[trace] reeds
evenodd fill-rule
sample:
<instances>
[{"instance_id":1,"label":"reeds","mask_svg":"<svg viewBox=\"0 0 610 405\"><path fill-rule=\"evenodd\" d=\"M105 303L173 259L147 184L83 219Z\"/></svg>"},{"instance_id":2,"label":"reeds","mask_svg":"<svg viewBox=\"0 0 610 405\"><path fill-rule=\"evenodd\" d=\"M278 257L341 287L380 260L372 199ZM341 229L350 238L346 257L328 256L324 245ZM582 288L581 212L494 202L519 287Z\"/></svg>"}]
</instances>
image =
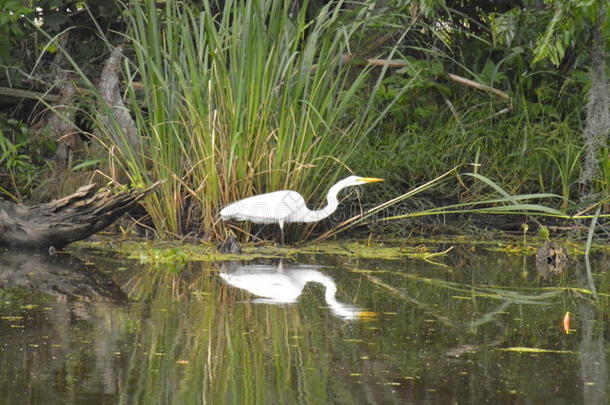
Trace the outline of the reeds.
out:
<instances>
[{"instance_id":1,"label":"reeds","mask_svg":"<svg viewBox=\"0 0 610 405\"><path fill-rule=\"evenodd\" d=\"M393 221L428 216L467 213L484 214L508 214L541 216L559 218L567 220L578 220L594 218L591 227L594 228L597 218L606 218L610 215L600 215L601 206L605 203L607 199L594 203L585 210L571 215L565 212L541 203L563 198L559 195L550 193L539 193L512 195L495 182L487 177L476 173L467 173L457 174L462 165L453 168L439 176L394 198L377 205L336 225L316 238L315 241L321 241L345 231L355 226L378 221ZM453 204L391 215L383 214L385 210L434 187L438 187L448 180L452 175L469 178L492 190L497 197L478 199L474 201ZM593 216L583 214L597 207L597 212ZM593 231L589 231L591 236Z\"/></svg>"},{"instance_id":2,"label":"reeds","mask_svg":"<svg viewBox=\"0 0 610 405\"><path fill-rule=\"evenodd\" d=\"M324 195L326 185L345 173L341 164L355 149L362 135L380 115L371 115L371 104L359 98L369 70L359 67L356 71L341 62L350 39L360 24L337 24L341 4L333 3L321 8L315 18L306 19L307 2L295 11L291 1L228 1L219 5L205 0L200 9L171 0L158 10L156 1L143 2L133 1L126 5L131 30L127 39L134 52L133 64L126 64L127 92L143 142L142 152L121 154L121 162L132 181L148 183L158 179L166 179L158 194L145 203L157 230L166 236L194 231L200 235L219 236L217 212L222 204L257 193L282 189L297 189L308 201L314 196Z\"/></svg>"}]
</instances>

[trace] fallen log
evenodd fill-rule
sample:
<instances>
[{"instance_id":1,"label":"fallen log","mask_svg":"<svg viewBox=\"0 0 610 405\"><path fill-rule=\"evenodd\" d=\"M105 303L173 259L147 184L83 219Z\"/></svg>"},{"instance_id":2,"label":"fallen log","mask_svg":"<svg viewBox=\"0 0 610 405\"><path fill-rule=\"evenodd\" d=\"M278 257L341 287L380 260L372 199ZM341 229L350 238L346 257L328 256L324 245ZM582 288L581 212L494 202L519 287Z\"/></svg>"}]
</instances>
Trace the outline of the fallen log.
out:
<instances>
[{"instance_id":1,"label":"fallen log","mask_svg":"<svg viewBox=\"0 0 610 405\"><path fill-rule=\"evenodd\" d=\"M72 242L84 239L107 227L132 208L144 197L158 186L160 181L147 188L125 190L114 192L106 189L95 193L96 184L91 184L81 187L74 193L66 197L43 204L32 206L28 206L6 201L0 203L0 246L34 249L46 249L53 248L60 249Z\"/></svg>"}]
</instances>

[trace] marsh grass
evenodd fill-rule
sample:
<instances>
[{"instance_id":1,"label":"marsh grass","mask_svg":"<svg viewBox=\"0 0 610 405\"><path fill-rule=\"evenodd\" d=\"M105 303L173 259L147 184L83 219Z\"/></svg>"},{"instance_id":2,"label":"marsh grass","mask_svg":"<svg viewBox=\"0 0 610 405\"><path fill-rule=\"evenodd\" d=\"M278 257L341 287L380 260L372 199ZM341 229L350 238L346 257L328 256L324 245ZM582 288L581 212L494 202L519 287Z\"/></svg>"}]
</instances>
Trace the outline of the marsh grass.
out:
<instances>
[{"instance_id":1,"label":"marsh grass","mask_svg":"<svg viewBox=\"0 0 610 405\"><path fill-rule=\"evenodd\" d=\"M143 153L123 155L122 163L133 182L147 182L161 178L166 179L159 193L145 202L157 230L165 234L183 234L192 231L212 238L222 236L223 228L218 226L217 212L222 205L257 193L283 189L298 189L308 201L326 194L325 188L347 172L342 162L354 152L362 136L380 117L360 95L369 71L360 67L355 71L341 61L352 35L360 29L359 23L338 24L341 4L329 4L318 10L315 18L306 21L307 2L297 11L286 1L261 1L224 1L221 11L214 9L215 3L204 1L200 10L174 1L167 1L162 9L157 9L155 2L130 2L127 9L131 30L127 40L133 46L134 64L125 64L128 97L145 141ZM135 91L136 80L142 87L142 95Z\"/></svg>"},{"instance_id":2,"label":"marsh grass","mask_svg":"<svg viewBox=\"0 0 610 405\"><path fill-rule=\"evenodd\" d=\"M388 109L379 112L372 103L373 95L388 69L369 77L370 69L351 65L344 60L353 36L362 31L365 20L356 14L350 21L340 21L342 2L309 8L307 2L297 7L289 1L228 1L221 4L207 0L198 5L169 0L160 7L156 1L133 1L123 3L128 30L122 38L125 57L123 61L124 97L138 129L141 142L137 151L128 141L124 129L113 119L112 108L66 49L58 45L58 36L46 36L49 45L62 52L85 88L89 99L89 111L82 112L97 130L94 140L105 148L108 162L104 171L114 179L125 175L133 185L144 185L163 179L163 185L143 203L159 235L163 237L179 236L191 233L211 239L223 238L226 227L219 226L218 210L225 204L254 194L283 189L295 189L315 205L324 198L328 186L350 171L344 163L358 148L359 142L382 120ZM115 47L99 28L109 50ZM410 88L407 82L400 93Z\"/></svg>"},{"instance_id":3,"label":"marsh grass","mask_svg":"<svg viewBox=\"0 0 610 405\"><path fill-rule=\"evenodd\" d=\"M564 197L551 193L536 193L512 195L491 179L475 172L458 174L458 170L464 165L454 167L439 176L394 198L377 205L340 223L317 237L314 241L321 241L359 225L377 222L394 221L426 216L466 213L473 214L511 214L553 217L568 220L579 220L593 218L592 227L594 229L597 218L610 218L610 214L600 214L601 207L606 200L602 200L592 205L587 210L597 207L595 215L584 215L584 212L573 214L554 208L552 201ZM461 177L469 178L479 185L492 190L491 194L496 196L460 203L452 204L391 215L383 215L385 210L434 187L438 187L451 178L459 175ZM481 191L477 191L477 195L484 195Z\"/></svg>"}]
</instances>

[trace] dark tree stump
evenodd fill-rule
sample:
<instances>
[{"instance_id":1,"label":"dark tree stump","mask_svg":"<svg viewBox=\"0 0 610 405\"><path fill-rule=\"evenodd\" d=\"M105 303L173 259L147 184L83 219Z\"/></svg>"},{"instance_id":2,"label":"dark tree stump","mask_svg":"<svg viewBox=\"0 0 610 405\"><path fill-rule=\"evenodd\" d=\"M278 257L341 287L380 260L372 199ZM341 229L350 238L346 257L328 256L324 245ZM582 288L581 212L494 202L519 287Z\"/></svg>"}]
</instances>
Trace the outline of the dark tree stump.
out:
<instances>
[{"instance_id":1,"label":"dark tree stump","mask_svg":"<svg viewBox=\"0 0 610 405\"><path fill-rule=\"evenodd\" d=\"M569 263L569 258L564 248L556 245L549 241L546 241L544 245L538 249L535 260L536 269L541 276L545 279L552 275L558 274L562 273Z\"/></svg>"},{"instance_id":2,"label":"dark tree stump","mask_svg":"<svg viewBox=\"0 0 610 405\"><path fill-rule=\"evenodd\" d=\"M0 246L36 249L62 248L72 242L84 239L105 228L114 222L123 214L132 208L145 196L157 187L159 182L146 189L134 189L115 192L105 190L94 193L95 184L90 184L79 188L75 193L63 198L43 204L32 206L28 206L7 202L0 202Z\"/></svg>"}]
</instances>

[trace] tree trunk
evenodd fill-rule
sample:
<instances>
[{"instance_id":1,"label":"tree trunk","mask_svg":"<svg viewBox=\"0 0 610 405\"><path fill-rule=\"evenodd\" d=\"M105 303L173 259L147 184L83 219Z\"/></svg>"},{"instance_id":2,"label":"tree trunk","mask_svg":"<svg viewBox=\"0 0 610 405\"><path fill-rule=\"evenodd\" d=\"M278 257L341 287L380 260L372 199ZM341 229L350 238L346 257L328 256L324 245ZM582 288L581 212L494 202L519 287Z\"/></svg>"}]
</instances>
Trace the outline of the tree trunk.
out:
<instances>
[{"instance_id":1,"label":"tree trunk","mask_svg":"<svg viewBox=\"0 0 610 405\"><path fill-rule=\"evenodd\" d=\"M115 144L121 146L121 151L127 155L129 154L127 148L137 155L140 151L140 140L137 128L124 102L120 89L119 75L121 66L121 61L123 60L122 45L113 49L110 56L105 63L98 85L99 92L104 102L98 102L100 127L108 130ZM96 135L103 139L103 136L98 129Z\"/></svg>"},{"instance_id":2,"label":"tree trunk","mask_svg":"<svg viewBox=\"0 0 610 405\"><path fill-rule=\"evenodd\" d=\"M593 45L591 49L591 69L590 73L591 85L588 94L588 101L586 107L586 114L585 127L583 135L585 144L584 165L580 180L584 188L580 201L586 201L590 199L593 192L593 181L599 167L599 149L607 147L610 130L610 89L606 72L606 45L602 32L602 25L606 18L606 7L600 7L597 25L594 29ZM600 157L603 159L608 157Z\"/></svg>"}]
</instances>

